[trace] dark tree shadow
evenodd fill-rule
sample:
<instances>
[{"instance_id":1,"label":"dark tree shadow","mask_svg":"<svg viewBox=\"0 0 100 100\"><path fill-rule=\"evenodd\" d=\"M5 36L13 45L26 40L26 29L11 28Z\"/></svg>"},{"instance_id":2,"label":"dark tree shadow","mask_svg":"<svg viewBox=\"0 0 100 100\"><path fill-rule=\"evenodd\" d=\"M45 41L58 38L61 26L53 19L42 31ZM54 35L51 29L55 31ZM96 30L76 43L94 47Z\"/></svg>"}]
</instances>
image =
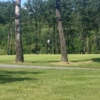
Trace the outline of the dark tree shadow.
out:
<instances>
[{"instance_id":1,"label":"dark tree shadow","mask_svg":"<svg viewBox=\"0 0 100 100\"><path fill-rule=\"evenodd\" d=\"M52 60L47 60L49 61L33 61L30 63L46 63L57 62L62 62L59 60L54 60L56 61Z\"/></svg>"},{"instance_id":2,"label":"dark tree shadow","mask_svg":"<svg viewBox=\"0 0 100 100\"><path fill-rule=\"evenodd\" d=\"M19 81L30 80L37 80L34 78L35 79L31 78L16 78L10 77L6 76L8 77L0 77L0 84L10 83Z\"/></svg>"},{"instance_id":3,"label":"dark tree shadow","mask_svg":"<svg viewBox=\"0 0 100 100\"><path fill-rule=\"evenodd\" d=\"M2 70L5 71L6 74L11 74L9 75L14 74L18 74L22 75L29 74L41 74L45 72L39 72L27 71L8 71Z\"/></svg>"},{"instance_id":4,"label":"dark tree shadow","mask_svg":"<svg viewBox=\"0 0 100 100\"><path fill-rule=\"evenodd\" d=\"M92 58L94 59L90 59L93 60L95 62L100 62L100 58Z\"/></svg>"},{"instance_id":5,"label":"dark tree shadow","mask_svg":"<svg viewBox=\"0 0 100 100\"><path fill-rule=\"evenodd\" d=\"M33 75L37 74L41 74L44 72L36 72L22 71L12 71L4 70L0 70L0 84L12 83L13 82L25 81L34 80L34 81L39 79L33 77L35 76ZM31 74L32 78L31 78L28 76L26 75L28 75ZM24 77L23 78L23 76L24 76Z\"/></svg>"},{"instance_id":6,"label":"dark tree shadow","mask_svg":"<svg viewBox=\"0 0 100 100\"><path fill-rule=\"evenodd\" d=\"M86 59L82 60L71 60L71 62L82 62L92 60L90 59Z\"/></svg>"},{"instance_id":7,"label":"dark tree shadow","mask_svg":"<svg viewBox=\"0 0 100 100\"><path fill-rule=\"evenodd\" d=\"M87 61L91 61L96 62L100 62L100 58L91 58L93 59L89 59L79 60L73 60L70 62L81 62L84 61L82 62Z\"/></svg>"}]
</instances>

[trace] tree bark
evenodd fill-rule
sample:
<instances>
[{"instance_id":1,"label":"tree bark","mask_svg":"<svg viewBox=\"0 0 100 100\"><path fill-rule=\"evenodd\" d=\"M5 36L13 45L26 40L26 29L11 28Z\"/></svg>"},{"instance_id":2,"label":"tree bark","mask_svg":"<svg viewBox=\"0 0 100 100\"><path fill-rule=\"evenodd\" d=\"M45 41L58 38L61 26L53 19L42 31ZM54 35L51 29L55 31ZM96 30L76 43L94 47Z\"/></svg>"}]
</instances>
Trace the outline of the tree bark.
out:
<instances>
[{"instance_id":1,"label":"tree bark","mask_svg":"<svg viewBox=\"0 0 100 100\"><path fill-rule=\"evenodd\" d=\"M12 53L12 21L10 26L9 24L8 31L9 29L8 34L8 50L7 48L8 55L11 55Z\"/></svg>"},{"instance_id":2,"label":"tree bark","mask_svg":"<svg viewBox=\"0 0 100 100\"><path fill-rule=\"evenodd\" d=\"M67 49L64 35L62 24L62 22L60 10L60 0L56 0L56 15L58 24L58 28L60 40L60 44L61 54L61 61L64 62L68 62Z\"/></svg>"},{"instance_id":3,"label":"tree bark","mask_svg":"<svg viewBox=\"0 0 100 100\"><path fill-rule=\"evenodd\" d=\"M16 40L15 44L16 54L16 60L14 61L19 62L24 62L23 51L22 41L21 36L21 29L20 16L21 0L16 0L15 5L15 30Z\"/></svg>"},{"instance_id":4,"label":"tree bark","mask_svg":"<svg viewBox=\"0 0 100 100\"><path fill-rule=\"evenodd\" d=\"M8 27L9 32L8 30L8 42L7 45L8 43L7 48L7 52L9 56L10 54L10 29Z\"/></svg>"}]
</instances>

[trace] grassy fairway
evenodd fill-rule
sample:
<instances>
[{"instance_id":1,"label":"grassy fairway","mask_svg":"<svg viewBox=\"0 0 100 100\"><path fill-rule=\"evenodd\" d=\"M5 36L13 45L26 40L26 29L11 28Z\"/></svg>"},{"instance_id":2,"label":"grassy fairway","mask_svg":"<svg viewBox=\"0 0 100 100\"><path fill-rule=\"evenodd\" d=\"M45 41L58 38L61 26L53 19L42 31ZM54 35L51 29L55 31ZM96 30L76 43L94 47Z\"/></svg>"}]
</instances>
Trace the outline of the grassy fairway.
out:
<instances>
[{"instance_id":1,"label":"grassy fairway","mask_svg":"<svg viewBox=\"0 0 100 100\"><path fill-rule=\"evenodd\" d=\"M0 68L0 100L100 100L100 71L94 70L85 71L87 70L54 70L48 69L50 70L44 69L46 70L40 69L8 69Z\"/></svg>"},{"instance_id":2,"label":"grassy fairway","mask_svg":"<svg viewBox=\"0 0 100 100\"><path fill-rule=\"evenodd\" d=\"M41 54L37 55L31 54L29 55L24 55L25 61L24 63L15 63L14 58L15 60L15 56L14 55L8 56L10 55L4 55L0 56L0 63L7 64L16 64L29 65L33 65L37 66L35 65L44 66L63 66L67 67L65 66L70 67L70 66L73 67L80 67L95 68L99 68L100 66L100 54L91 54L79 55L81 54L77 55L79 54L74 55L76 54L69 55L69 63L64 63L60 62L60 57L61 59L60 55L49 55L51 54L45 55L46 54L42 55Z\"/></svg>"},{"instance_id":3,"label":"grassy fairway","mask_svg":"<svg viewBox=\"0 0 100 100\"><path fill-rule=\"evenodd\" d=\"M100 100L100 70L61 70L45 69L23 69L13 68L15 69L7 68L0 68L0 100ZM97 68L99 69L100 65L100 54L96 55L97 54L93 55L69 55L69 64L60 62L60 55L25 55L25 61L22 65L42 65L48 66L46 65L53 66L77 67L92 68ZM14 60L15 56L8 56L4 55L6 56L0 56L0 63L6 64L17 64L15 63ZM22 64L20 63L16 63L18 64Z\"/></svg>"}]
</instances>

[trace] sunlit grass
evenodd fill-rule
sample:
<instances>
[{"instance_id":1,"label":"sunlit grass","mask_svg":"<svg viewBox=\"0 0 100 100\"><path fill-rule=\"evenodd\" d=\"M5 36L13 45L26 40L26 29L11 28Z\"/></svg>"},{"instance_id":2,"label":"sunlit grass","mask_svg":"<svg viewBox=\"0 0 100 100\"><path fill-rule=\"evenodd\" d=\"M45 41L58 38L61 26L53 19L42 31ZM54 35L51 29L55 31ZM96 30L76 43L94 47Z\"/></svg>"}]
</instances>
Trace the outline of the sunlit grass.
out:
<instances>
[{"instance_id":1,"label":"sunlit grass","mask_svg":"<svg viewBox=\"0 0 100 100\"><path fill-rule=\"evenodd\" d=\"M21 69L16 68L12 69L13 68L0 68L0 100L100 100L100 70L90 70L92 69L86 70L64 70L42 69L25 69L19 68ZM64 63L60 62L60 55L49 55L51 54L45 55L36 55L32 54L30 55L24 55L25 59L25 62L23 63L15 63L14 58L15 60L15 55L7 56L9 55L4 55L0 56L0 63L5 64L18 64L27 65L44 66L60 66L71 67L90 68L100 68L100 54L80 55L69 55L69 63Z\"/></svg>"},{"instance_id":2,"label":"sunlit grass","mask_svg":"<svg viewBox=\"0 0 100 100\"><path fill-rule=\"evenodd\" d=\"M39 66L63 66L67 67L65 66L70 67L70 66L73 67L86 67L99 68L100 66L100 54L83 54L85 55L81 54L72 54L68 55L69 61L68 63L64 63L59 60L61 59L60 55L54 55L46 54L48 55L44 54L40 54L38 55L32 54L28 54L24 55L25 62L23 63L16 63L15 60L15 55L1 55L0 58L0 63L7 64L20 64L24 65Z\"/></svg>"},{"instance_id":3,"label":"sunlit grass","mask_svg":"<svg viewBox=\"0 0 100 100\"><path fill-rule=\"evenodd\" d=\"M100 71L92 70L87 71L81 70L54 70L48 69L50 70L36 69L7 69L0 68L0 100L100 100Z\"/></svg>"}]
</instances>

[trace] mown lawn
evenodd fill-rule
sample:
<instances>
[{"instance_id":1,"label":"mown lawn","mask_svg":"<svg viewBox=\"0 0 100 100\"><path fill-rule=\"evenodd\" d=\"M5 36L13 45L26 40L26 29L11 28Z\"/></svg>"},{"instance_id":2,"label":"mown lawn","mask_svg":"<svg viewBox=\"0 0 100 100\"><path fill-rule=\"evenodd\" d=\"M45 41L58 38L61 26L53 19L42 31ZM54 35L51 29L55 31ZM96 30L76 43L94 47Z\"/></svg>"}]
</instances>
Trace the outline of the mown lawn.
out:
<instances>
[{"instance_id":1,"label":"mown lawn","mask_svg":"<svg viewBox=\"0 0 100 100\"><path fill-rule=\"evenodd\" d=\"M67 70L47 69L37 69L13 68L0 68L0 100L100 100L100 70L90 70L92 69L86 70ZM60 62L60 55L25 55L25 62L21 65L35 65L44 66L42 65L49 66L61 66L70 67L95 68L99 69L100 67L100 57L99 53L98 55L94 54L96 55L69 55L69 64ZM0 63L6 64L17 64L15 63L14 60L15 56L8 56L4 55L6 56L0 56ZM18 64L22 64L20 63L16 63Z\"/></svg>"},{"instance_id":2,"label":"mown lawn","mask_svg":"<svg viewBox=\"0 0 100 100\"><path fill-rule=\"evenodd\" d=\"M28 55L24 55L25 62L23 63L16 63L15 60L15 55L9 55L11 56L7 55L1 55L0 58L0 63L5 64L19 64L23 65L38 66L58 66L73 67L81 67L85 68L83 67L87 68L85 67L90 68L100 68L100 54L83 54L85 55L81 54L71 54L73 55L69 54L68 56L69 60L69 63L64 63L60 62L60 57L61 59L60 55L54 55L46 54L48 55L44 54L43 55L41 54L38 55L32 54Z\"/></svg>"},{"instance_id":3,"label":"mown lawn","mask_svg":"<svg viewBox=\"0 0 100 100\"><path fill-rule=\"evenodd\" d=\"M64 70L38 69L14 69L0 68L0 100L100 100L100 71L96 70L87 70L89 71L83 70Z\"/></svg>"}]
</instances>

